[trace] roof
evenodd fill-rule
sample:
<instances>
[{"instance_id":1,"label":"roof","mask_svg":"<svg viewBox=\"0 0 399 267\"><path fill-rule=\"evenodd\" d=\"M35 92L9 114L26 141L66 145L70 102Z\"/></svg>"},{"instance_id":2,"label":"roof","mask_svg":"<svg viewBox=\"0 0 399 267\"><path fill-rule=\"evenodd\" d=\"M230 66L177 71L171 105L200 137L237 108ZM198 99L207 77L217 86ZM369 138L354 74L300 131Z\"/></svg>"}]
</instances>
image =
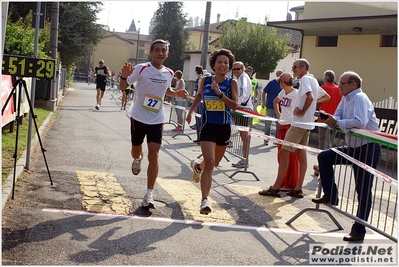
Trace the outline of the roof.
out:
<instances>
[{"instance_id":1,"label":"roof","mask_svg":"<svg viewBox=\"0 0 399 267\"><path fill-rule=\"evenodd\" d=\"M288 21L271 21L267 22L268 26L293 30L297 30L302 31L304 35L341 35L360 34L352 29L358 27L362 28L362 34L373 34L377 33L384 34L397 34L397 14L392 14L390 15L361 16L355 17L340 17L316 19L308 19Z\"/></svg>"},{"instance_id":2,"label":"roof","mask_svg":"<svg viewBox=\"0 0 399 267\"><path fill-rule=\"evenodd\" d=\"M212 32L217 33L221 33L223 32L219 29L220 27L220 25L224 22L219 22L215 23L210 23L209 26L209 31ZM187 29L190 31L204 31L204 25L203 25L195 27L189 28Z\"/></svg>"},{"instance_id":3,"label":"roof","mask_svg":"<svg viewBox=\"0 0 399 267\"><path fill-rule=\"evenodd\" d=\"M112 36L122 39L132 42L133 41L137 41L138 39L138 33L126 32L115 32L105 31L105 35L104 38L106 38ZM150 35L146 35L140 34L139 39L142 40L151 42L152 40L152 36Z\"/></svg>"}]
</instances>

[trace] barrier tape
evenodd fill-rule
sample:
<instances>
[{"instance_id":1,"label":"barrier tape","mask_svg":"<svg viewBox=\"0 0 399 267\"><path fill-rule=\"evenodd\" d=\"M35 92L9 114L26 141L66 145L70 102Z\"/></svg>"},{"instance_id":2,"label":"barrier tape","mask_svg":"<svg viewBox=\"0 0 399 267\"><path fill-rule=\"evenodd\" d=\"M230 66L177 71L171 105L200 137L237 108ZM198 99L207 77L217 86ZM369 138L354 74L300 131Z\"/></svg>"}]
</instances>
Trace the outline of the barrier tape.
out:
<instances>
[{"instance_id":1,"label":"barrier tape","mask_svg":"<svg viewBox=\"0 0 399 267\"><path fill-rule=\"evenodd\" d=\"M395 149L397 149L397 136L389 134L381 133L381 132L362 129L351 129L348 133L356 137L360 137L365 140L373 142ZM263 135L252 133L252 135L265 140L270 140L279 144L285 145L314 152L319 154L321 150L319 150L300 145L290 142ZM253 111L246 110L241 108L237 108L236 110L232 110L232 112L249 118L256 118L262 120L275 121L280 122L286 122L283 120L279 120L279 119L263 115ZM310 125L314 125L314 126L332 129L324 123L318 122L302 122L299 124ZM232 127L240 131L249 131L249 127L247 127L232 125ZM179 109L186 109L181 106L176 106L170 103L164 103L170 105ZM201 118L201 114L196 114L198 113L194 112L195 117ZM344 132L337 128L333 129L339 132ZM190 96L188 97L194 99Z\"/></svg>"},{"instance_id":2,"label":"barrier tape","mask_svg":"<svg viewBox=\"0 0 399 267\"><path fill-rule=\"evenodd\" d=\"M393 186L397 189L398 189L398 185L396 180L395 180L391 177L387 175L360 161L342 152L335 148L331 148L331 150L343 157L349 161L357 165L378 178L383 180L386 183L392 186Z\"/></svg>"}]
</instances>

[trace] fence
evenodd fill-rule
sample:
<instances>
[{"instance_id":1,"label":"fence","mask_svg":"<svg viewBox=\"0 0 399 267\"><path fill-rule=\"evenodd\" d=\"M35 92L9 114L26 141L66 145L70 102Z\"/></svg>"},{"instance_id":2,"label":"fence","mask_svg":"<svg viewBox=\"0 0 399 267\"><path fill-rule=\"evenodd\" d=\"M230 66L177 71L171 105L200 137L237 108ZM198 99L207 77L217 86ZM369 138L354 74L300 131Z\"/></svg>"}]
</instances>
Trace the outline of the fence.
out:
<instances>
[{"instance_id":1,"label":"fence","mask_svg":"<svg viewBox=\"0 0 399 267\"><path fill-rule=\"evenodd\" d=\"M350 143L362 140L367 142L363 147L367 149L367 153L373 154L375 152L370 149L378 149L371 145L374 143L381 145L381 159L376 170L370 166L355 159L353 154L349 155L342 152L335 148L331 149L341 157L337 157L334 165L335 185L337 185L339 205L325 204L332 209L344 215L394 241L397 242L397 205L398 195L397 172L397 136L392 135L361 130L354 130L345 134ZM366 176L358 177L357 185L353 178L354 174L354 167L361 168L372 175L370 181L371 195L362 195L368 193L357 193L356 189ZM307 208L301 211L285 224L290 224L305 212L310 211L322 212L328 214L339 229L343 229L327 209L320 209L320 204L316 204L316 208ZM370 214L368 219L364 220L357 217L361 209L358 208L362 205L368 205L356 199L371 198ZM342 134L339 130L329 128L329 131L337 131L341 134L332 134L331 136L339 139ZM319 179L319 185L317 197L321 196L321 184ZM332 140L333 143L342 143L342 140Z\"/></svg>"},{"instance_id":2,"label":"fence","mask_svg":"<svg viewBox=\"0 0 399 267\"><path fill-rule=\"evenodd\" d=\"M234 124L231 128L231 135L228 147L225 151L241 159L244 164L243 170L239 169L229 176L230 178L234 177L237 173L247 173L253 175L258 182L259 180L258 176L252 171L248 170L249 166L249 154L251 140L252 126L252 113L253 112L239 108L236 110L232 110L231 112L234 120Z\"/></svg>"},{"instance_id":3,"label":"fence","mask_svg":"<svg viewBox=\"0 0 399 267\"><path fill-rule=\"evenodd\" d=\"M319 127L323 127L328 129L327 135L331 137L330 143L337 146L342 146L349 138L349 142L364 140L366 148L372 147L372 143L381 145L381 158L376 169L357 160L351 155L344 154L337 149L332 149L336 154L341 156L340 162L336 161L334 172L337 189L339 193L338 197L339 201L339 205L326 204L327 206L344 215L394 241L397 242L397 205L398 195L397 172L397 135L389 134L392 132L397 132L397 115L388 116L380 110L376 109L376 113L379 118L379 127L385 130L385 132L374 132L363 130L355 130L345 133L337 129L329 127L322 123L315 123ZM371 195L357 196L356 183L352 177L354 174L353 165L356 168L362 168L372 175L370 179ZM321 150L314 148L296 144L275 138L249 128L250 135L262 139L275 142L279 144L292 146L317 154L321 152ZM357 199L362 199L362 197L371 198L370 214L365 221L357 217L359 204ZM290 224L300 216L308 211L313 211L326 213L340 230L342 228L339 223L329 211L324 209L320 209L320 204L315 204L316 208L306 208L285 223ZM275 119L252 112L247 116L263 120L273 120ZM320 197L322 187L320 181L316 197ZM386 125L396 125L391 127L386 127ZM367 151L372 154L375 151Z\"/></svg>"},{"instance_id":4,"label":"fence","mask_svg":"<svg viewBox=\"0 0 399 267\"><path fill-rule=\"evenodd\" d=\"M169 119L167 123L173 124L173 125L177 127L173 130L177 133L172 137L174 138L179 135L183 135L187 136L190 140L192 140L190 136L189 135L185 133L185 125L186 125L185 121L187 112L186 110L188 102L187 98L185 99L175 97L173 98L172 99L172 103L166 102L164 102L165 105L169 105L171 109Z\"/></svg>"},{"instance_id":5,"label":"fence","mask_svg":"<svg viewBox=\"0 0 399 267\"><path fill-rule=\"evenodd\" d=\"M395 102L392 96L387 99L382 101L372 103L374 107L378 108L395 109L397 110L398 108L398 103L397 101Z\"/></svg>"}]
</instances>

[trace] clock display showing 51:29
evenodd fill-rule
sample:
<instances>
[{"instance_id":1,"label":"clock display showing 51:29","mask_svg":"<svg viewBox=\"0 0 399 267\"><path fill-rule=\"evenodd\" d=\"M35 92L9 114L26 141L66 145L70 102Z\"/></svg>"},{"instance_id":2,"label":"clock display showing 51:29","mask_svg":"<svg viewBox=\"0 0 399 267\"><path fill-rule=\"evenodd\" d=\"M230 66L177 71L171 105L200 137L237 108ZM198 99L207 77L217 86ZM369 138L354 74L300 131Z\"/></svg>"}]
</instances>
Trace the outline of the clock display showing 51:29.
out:
<instances>
[{"instance_id":1,"label":"clock display showing 51:29","mask_svg":"<svg viewBox=\"0 0 399 267\"><path fill-rule=\"evenodd\" d=\"M2 68L2 74L6 74L15 75L21 77L31 77L48 79L52 79L55 74L55 60L51 59L47 59L27 57L21 56L7 55L3 55Z\"/></svg>"}]
</instances>

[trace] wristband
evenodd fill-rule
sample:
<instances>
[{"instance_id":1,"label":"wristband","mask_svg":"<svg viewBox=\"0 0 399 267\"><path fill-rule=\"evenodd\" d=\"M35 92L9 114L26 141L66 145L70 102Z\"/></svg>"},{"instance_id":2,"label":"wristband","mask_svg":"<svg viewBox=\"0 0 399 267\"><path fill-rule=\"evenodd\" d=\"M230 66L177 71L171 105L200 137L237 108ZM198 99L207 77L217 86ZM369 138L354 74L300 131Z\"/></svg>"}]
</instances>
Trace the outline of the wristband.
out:
<instances>
[{"instance_id":1,"label":"wristband","mask_svg":"<svg viewBox=\"0 0 399 267\"><path fill-rule=\"evenodd\" d=\"M221 95L216 95L221 99L222 99L224 94L222 92Z\"/></svg>"},{"instance_id":2,"label":"wristband","mask_svg":"<svg viewBox=\"0 0 399 267\"><path fill-rule=\"evenodd\" d=\"M125 80L128 79L121 76L120 78L121 80Z\"/></svg>"}]
</instances>

